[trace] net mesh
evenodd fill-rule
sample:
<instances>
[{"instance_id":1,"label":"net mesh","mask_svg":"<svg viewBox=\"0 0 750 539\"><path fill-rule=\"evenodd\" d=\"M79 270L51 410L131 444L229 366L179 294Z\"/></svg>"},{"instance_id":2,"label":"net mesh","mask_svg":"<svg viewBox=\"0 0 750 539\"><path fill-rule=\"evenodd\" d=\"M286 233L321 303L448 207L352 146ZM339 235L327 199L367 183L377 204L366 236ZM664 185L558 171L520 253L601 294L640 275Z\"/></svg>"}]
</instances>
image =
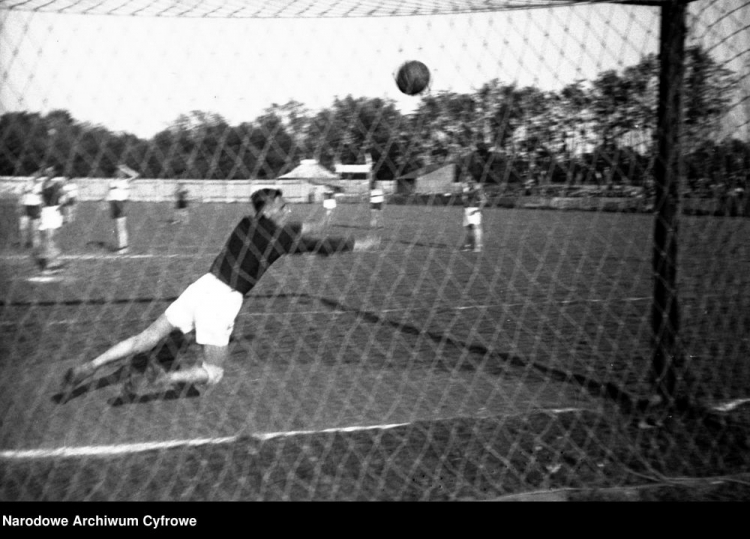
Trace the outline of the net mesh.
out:
<instances>
[{"instance_id":1,"label":"net mesh","mask_svg":"<svg viewBox=\"0 0 750 539\"><path fill-rule=\"evenodd\" d=\"M487 1L473 2L36 1L0 1L0 283L0 500L473 500L525 495L585 499L638 495L640 499L747 499L750 302L747 183L750 176L750 4L746 0L690 2L684 60L677 281L680 321L676 364L678 405L659 404L652 382L655 182L661 9L666 2ZM275 263L246 297L234 325L222 382L127 396L124 382L154 366L169 372L189 368L204 357L192 333L175 332L153 349L104 368L69 396L59 393L63 373L148 327L190 284L207 272L238 221L252 212L249 195L261 188L281 188L295 219L326 220L323 236L381 239L379 248L362 253L287 255ZM35 230L25 195L31 177L48 167L77 187L76 203L64 206L65 222L55 233ZM400 65L415 58L430 67L429 87L416 97L400 94L394 79ZM466 248L466 180L474 180L484 191L481 234ZM135 173L123 215L115 219L108 195L123 163ZM371 207L374 186L385 193L382 211Z\"/></svg>"},{"instance_id":2,"label":"net mesh","mask_svg":"<svg viewBox=\"0 0 750 539\"><path fill-rule=\"evenodd\" d=\"M583 4L602 3L602 0L470 0L458 3L450 0L414 1L410 2L380 0L367 2L347 0L330 0L323 2L285 0L279 1L245 0L212 0L206 1L184 0L131 0L123 2L110 2L98 0L83 0L64 2L50 2L46 0L27 0L23 1L3 0L5 9L29 11L97 15L220 18L332 18L416 16L490 12ZM637 3L656 6L664 4L665 0L654 0Z\"/></svg>"}]
</instances>

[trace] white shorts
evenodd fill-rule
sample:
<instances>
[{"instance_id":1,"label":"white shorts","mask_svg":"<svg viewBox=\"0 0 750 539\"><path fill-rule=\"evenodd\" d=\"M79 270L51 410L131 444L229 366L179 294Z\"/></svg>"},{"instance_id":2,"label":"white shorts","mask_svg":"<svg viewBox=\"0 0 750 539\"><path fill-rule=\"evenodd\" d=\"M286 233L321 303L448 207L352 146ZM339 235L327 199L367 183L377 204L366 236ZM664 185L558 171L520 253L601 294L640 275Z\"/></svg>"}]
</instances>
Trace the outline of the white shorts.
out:
<instances>
[{"instance_id":1,"label":"white shorts","mask_svg":"<svg viewBox=\"0 0 750 539\"><path fill-rule=\"evenodd\" d=\"M463 225L464 227L472 225L475 226L481 226L482 222L482 214L480 209L476 208L464 208Z\"/></svg>"},{"instance_id":2,"label":"white shorts","mask_svg":"<svg viewBox=\"0 0 750 539\"><path fill-rule=\"evenodd\" d=\"M192 284L166 309L165 316L170 323L184 333L188 333L195 330L196 334L196 342L203 345L226 346L229 342L235 321L243 302L243 294L231 288L212 274L207 273Z\"/></svg>"},{"instance_id":3,"label":"white shorts","mask_svg":"<svg viewBox=\"0 0 750 539\"><path fill-rule=\"evenodd\" d=\"M63 224L63 217L59 206L49 206L41 208L41 215L40 219L39 230L52 230L61 228Z\"/></svg>"},{"instance_id":4,"label":"white shorts","mask_svg":"<svg viewBox=\"0 0 750 539\"><path fill-rule=\"evenodd\" d=\"M331 210L336 208L337 204L335 199L325 199L323 203L324 208L328 210Z\"/></svg>"}]
</instances>

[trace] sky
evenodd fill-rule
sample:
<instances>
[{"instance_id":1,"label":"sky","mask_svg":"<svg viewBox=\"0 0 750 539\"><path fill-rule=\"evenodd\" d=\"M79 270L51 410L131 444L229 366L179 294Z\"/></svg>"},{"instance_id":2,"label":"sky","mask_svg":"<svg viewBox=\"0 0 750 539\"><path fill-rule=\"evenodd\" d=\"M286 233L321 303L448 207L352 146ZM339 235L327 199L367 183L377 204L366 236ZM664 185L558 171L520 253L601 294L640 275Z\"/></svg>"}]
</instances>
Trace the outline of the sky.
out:
<instances>
[{"instance_id":1,"label":"sky","mask_svg":"<svg viewBox=\"0 0 750 539\"><path fill-rule=\"evenodd\" d=\"M55 109L69 110L75 119L148 138L169 126L179 115L195 110L217 113L233 125L254 119L271 105L297 100L313 111L329 106L335 98L349 95L393 99L405 114L416 107L420 98L401 95L394 82L395 71L405 60L420 59L432 70L431 92L470 92L492 79L555 91L576 80L591 80L606 68L619 70L658 50L659 8L606 4L455 15L316 19L248 19L100 16L0 10L0 112L24 110L45 113ZM715 39L709 32L701 36L707 43L713 39L716 53L723 55L747 74L747 26L730 40ZM750 7L745 5L740 13L716 14L710 28L731 35L737 20L750 20ZM747 0L725 0L742 6ZM738 55L737 40L745 40Z\"/></svg>"}]
</instances>

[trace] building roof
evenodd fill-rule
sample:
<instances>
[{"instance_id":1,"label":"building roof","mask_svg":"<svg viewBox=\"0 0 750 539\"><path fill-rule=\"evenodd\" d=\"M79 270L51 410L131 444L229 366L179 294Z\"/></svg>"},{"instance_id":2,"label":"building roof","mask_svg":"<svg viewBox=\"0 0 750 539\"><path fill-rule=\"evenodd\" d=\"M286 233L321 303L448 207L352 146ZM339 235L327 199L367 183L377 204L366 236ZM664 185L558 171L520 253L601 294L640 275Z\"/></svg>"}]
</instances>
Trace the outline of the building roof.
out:
<instances>
[{"instance_id":1,"label":"building roof","mask_svg":"<svg viewBox=\"0 0 750 539\"><path fill-rule=\"evenodd\" d=\"M291 171L279 177L278 179L338 179L339 177L336 173L331 172L321 165L314 159L303 159L298 166Z\"/></svg>"},{"instance_id":2,"label":"building roof","mask_svg":"<svg viewBox=\"0 0 750 539\"><path fill-rule=\"evenodd\" d=\"M435 164L429 165L421 168L402 175L398 177L399 180L416 179L432 173L443 168L455 166L455 163L449 162L450 163Z\"/></svg>"}]
</instances>

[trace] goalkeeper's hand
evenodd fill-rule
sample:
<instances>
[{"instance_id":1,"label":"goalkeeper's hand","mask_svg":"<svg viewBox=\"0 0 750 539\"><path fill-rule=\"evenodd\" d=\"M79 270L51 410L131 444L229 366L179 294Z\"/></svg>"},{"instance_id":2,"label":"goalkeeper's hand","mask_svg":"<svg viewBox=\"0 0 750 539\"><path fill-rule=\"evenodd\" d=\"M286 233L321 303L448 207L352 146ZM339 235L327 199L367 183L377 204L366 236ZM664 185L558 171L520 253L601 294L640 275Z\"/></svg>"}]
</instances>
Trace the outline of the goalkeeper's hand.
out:
<instances>
[{"instance_id":1,"label":"goalkeeper's hand","mask_svg":"<svg viewBox=\"0 0 750 539\"><path fill-rule=\"evenodd\" d=\"M378 249L381 245L381 241L380 237L374 236L369 236L365 238L355 240L354 248L353 249L355 252L360 251L370 251Z\"/></svg>"},{"instance_id":2,"label":"goalkeeper's hand","mask_svg":"<svg viewBox=\"0 0 750 539\"><path fill-rule=\"evenodd\" d=\"M117 168L118 170L127 176L132 180L138 177L140 173L138 173L126 165L124 164L120 164Z\"/></svg>"}]
</instances>

